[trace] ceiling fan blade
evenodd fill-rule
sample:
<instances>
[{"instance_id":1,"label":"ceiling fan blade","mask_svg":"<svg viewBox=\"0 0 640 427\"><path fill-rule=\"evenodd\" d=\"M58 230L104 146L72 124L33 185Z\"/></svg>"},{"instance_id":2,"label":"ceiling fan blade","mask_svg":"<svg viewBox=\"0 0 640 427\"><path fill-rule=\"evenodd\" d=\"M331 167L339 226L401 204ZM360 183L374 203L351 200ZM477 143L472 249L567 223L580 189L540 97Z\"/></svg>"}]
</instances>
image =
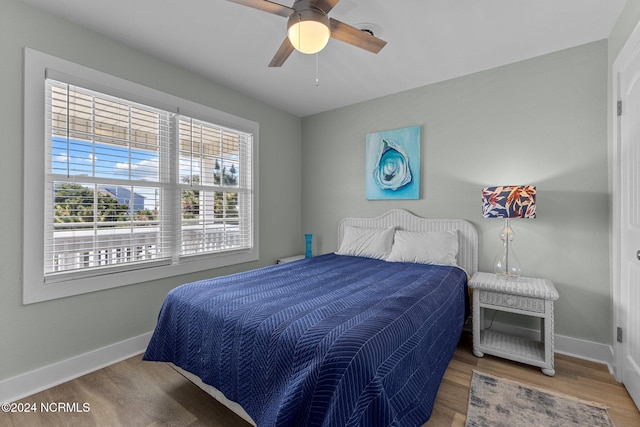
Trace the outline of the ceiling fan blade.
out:
<instances>
[{"instance_id":1,"label":"ceiling fan blade","mask_svg":"<svg viewBox=\"0 0 640 427\"><path fill-rule=\"evenodd\" d=\"M310 4L328 14L330 10L334 8L339 1L340 0L318 0L314 1L311 1Z\"/></svg>"},{"instance_id":2,"label":"ceiling fan blade","mask_svg":"<svg viewBox=\"0 0 640 427\"><path fill-rule=\"evenodd\" d=\"M281 16L287 18L295 10L291 8L277 3L266 0L226 0L228 1L250 7Z\"/></svg>"},{"instance_id":3,"label":"ceiling fan blade","mask_svg":"<svg viewBox=\"0 0 640 427\"><path fill-rule=\"evenodd\" d=\"M386 44L387 42L376 37L366 32L332 18L330 18L331 30L331 37L333 38L377 54Z\"/></svg>"},{"instance_id":4,"label":"ceiling fan blade","mask_svg":"<svg viewBox=\"0 0 640 427\"><path fill-rule=\"evenodd\" d=\"M269 64L269 67L281 67L295 49L287 37L285 39Z\"/></svg>"}]
</instances>

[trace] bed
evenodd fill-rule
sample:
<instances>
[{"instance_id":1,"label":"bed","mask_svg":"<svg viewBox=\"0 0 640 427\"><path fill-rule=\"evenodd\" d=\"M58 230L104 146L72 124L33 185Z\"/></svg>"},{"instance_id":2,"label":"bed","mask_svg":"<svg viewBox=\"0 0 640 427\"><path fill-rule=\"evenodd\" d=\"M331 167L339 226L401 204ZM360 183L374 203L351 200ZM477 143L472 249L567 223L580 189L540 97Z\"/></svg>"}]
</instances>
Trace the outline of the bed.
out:
<instances>
[{"instance_id":1,"label":"bed","mask_svg":"<svg viewBox=\"0 0 640 427\"><path fill-rule=\"evenodd\" d=\"M473 225L465 220L420 218L404 210L394 209L376 218L346 218L339 223L338 251L311 258L178 286L168 294L159 315L156 328L143 360L171 363L186 376L248 421L258 426L417 426L427 421L431 414L439 385L457 344L469 310L467 280L477 269L477 234Z\"/></svg>"}]
</instances>

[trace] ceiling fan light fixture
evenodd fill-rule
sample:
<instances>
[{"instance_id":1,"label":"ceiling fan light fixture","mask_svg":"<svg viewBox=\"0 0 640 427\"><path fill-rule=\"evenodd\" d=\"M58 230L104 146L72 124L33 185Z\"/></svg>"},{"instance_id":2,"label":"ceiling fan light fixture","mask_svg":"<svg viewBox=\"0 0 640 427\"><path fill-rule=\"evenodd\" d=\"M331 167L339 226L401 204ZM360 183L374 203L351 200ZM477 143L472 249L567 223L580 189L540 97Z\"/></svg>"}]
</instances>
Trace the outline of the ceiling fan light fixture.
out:
<instances>
[{"instance_id":1,"label":"ceiling fan light fixture","mask_svg":"<svg viewBox=\"0 0 640 427\"><path fill-rule=\"evenodd\" d=\"M306 54L313 54L319 52L326 46L331 35L329 19L325 13L316 9L311 8L296 11L290 15L288 22L288 36L289 40L295 49Z\"/></svg>"}]
</instances>

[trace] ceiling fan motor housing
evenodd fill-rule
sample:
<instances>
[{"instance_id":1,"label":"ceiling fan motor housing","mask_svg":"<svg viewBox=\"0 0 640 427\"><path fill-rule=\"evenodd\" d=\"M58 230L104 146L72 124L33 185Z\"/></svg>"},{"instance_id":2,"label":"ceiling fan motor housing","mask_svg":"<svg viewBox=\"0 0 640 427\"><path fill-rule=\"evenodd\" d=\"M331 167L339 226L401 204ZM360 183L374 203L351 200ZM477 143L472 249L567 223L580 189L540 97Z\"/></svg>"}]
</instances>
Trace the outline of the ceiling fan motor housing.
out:
<instances>
[{"instance_id":1,"label":"ceiling fan motor housing","mask_svg":"<svg viewBox=\"0 0 640 427\"><path fill-rule=\"evenodd\" d=\"M294 12L289 16L287 25L288 31L288 37L295 49L303 53L311 54L316 53L323 49L331 36L330 23L329 19L326 13L305 0L301 0L294 3Z\"/></svg>"}]
</instances>

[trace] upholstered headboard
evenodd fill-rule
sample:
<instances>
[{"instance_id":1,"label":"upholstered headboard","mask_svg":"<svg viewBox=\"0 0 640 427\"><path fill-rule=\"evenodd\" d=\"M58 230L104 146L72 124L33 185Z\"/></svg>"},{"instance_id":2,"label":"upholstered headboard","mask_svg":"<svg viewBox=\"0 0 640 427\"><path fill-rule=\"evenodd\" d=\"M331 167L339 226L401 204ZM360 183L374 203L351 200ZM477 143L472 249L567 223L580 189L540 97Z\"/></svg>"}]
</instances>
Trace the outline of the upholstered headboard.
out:
<instances>
[{"instance_id":1,"label":"upholstered headboard","mask_svg":"<svg viewBox=\"0 0 640 427\"><path fill-rule=\"evenodd\" d=\"M342 242L345 225L364 228L377 228L396 227L396 229L415 232L436 231L458 231L458 241L459 246L457 258L458 265L464 269L469 275L473 275L478 269L478 236L475 228L469 221L458 219L436 219L422 218L402 209L393 209L380 216L369 218L345 218L339 222L338 248Z\"/></svg>"}]
</instances>

